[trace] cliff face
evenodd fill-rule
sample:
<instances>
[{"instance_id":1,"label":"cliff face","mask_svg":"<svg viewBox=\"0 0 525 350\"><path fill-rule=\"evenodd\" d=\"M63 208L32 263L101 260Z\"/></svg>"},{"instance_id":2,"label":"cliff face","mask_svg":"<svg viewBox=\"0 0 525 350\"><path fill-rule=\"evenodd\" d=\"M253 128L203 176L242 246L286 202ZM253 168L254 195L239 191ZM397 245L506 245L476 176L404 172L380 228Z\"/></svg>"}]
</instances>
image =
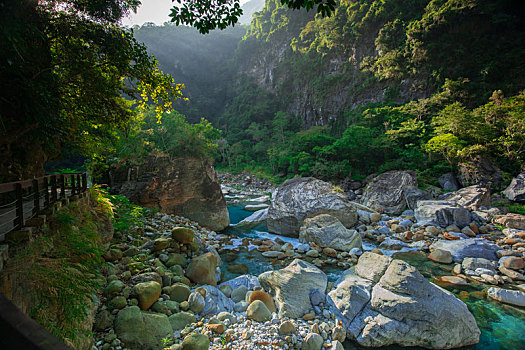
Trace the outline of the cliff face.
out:
<instances>
[{"instance_id":1,"label":"cliff face","mask_svg":"<svg viewBox=\"0 0 525 350\"><path fill-rule=\"evenodd\" d=\"M415 99L428 97L433 89L425 84L425 77L397 79L378 79L374 74L363 69L363 63L367 58L376 57L379 53L376 42L385 20L376 23L364 29L357 35L341 34L337 33L332 36L323 37L323 26L333 26L333 31L352 31L348 24L332 24L315 17L314 11L294 11L286 9L273 0L268 0L264 9L255 15L251 28L239 46L235 62L239 62L238 73L240 77L250 76L259 86L272 92L279 98L284 110L301 118L304 129L316 125L324 125L341 117L344 112L370 103L385 102L403 103ZM337 12L334 21L338 20ZM329 43L323 45L323 40Z\"/></svg>"},{"instance_id":2,"label":"cliff face","mask_svg":"<svg viewBox=\"0 0 525 350\"><path fill-rule=\"evenodd\" d=\"M215 170L209 160L200 158L181 158L171 159L167 156L159 157L150 156L141 166L133 166L127 165L119 167L113 167L110 171L110 188L116 193L126 196L132 201L145 207L157 207L160 211L170 214L181 215L197 222L201 225L217 231L224 230L229 224L229 216L226 205Z\"/></svg>"}]
</instances>

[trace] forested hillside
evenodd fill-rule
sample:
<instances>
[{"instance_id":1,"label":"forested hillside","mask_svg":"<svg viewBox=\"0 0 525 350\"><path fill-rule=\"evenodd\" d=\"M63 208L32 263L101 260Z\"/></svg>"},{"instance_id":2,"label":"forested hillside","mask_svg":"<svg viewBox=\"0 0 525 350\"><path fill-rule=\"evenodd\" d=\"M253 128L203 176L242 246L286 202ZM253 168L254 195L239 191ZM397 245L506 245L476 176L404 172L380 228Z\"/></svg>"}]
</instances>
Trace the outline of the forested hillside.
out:
<instances>
[{"instance_id":1,"label":"forested hillside","mask_svg":"<svg viewBox=\"0 0 525 350\"><path fill-rule=\"evenodd\" d=\"M294 11L284 7L277 0L267 0L264 9L257 13L242 40L236 41L244 33L240 27L199 39L195 31L170 27L141 28L135 34L158 58L163 68L186 82L191 102L178 108L194 122L201 115L209 118L216 127L224 130L224 139L219 144L219 164L235 168L262 167L268 172L281 176L312 175L323 178L363 177L372 172L398 168L408 168L435 175L480 156L487 157L509 173L517 172L523 163L523 96L520 92L525 86L525 31L521 16L525 12L518 1L458 0L412 0L340 1L332 17L323 17L312 11ZM198 61L202 53L216 52L211 61ZM183 46L185 41L202 45Z\"/></svg>"}]
</instances>

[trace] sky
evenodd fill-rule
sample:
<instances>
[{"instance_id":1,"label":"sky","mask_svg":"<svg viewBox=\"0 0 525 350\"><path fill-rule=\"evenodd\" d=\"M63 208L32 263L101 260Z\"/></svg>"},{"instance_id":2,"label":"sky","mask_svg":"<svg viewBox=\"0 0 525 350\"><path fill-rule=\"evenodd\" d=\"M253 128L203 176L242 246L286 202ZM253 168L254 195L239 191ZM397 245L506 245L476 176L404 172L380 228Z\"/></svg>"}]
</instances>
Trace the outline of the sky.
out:
<instances>
[{"instance_id":1,"label":"sky","mask_svg":"<svg viewBox=\"0 0 525 350\"><path fill-rule=\"evenodd\" d=\"M123 25L130 26L136 25L141 25L147 22L152 22L158 25L161 25L165 22L169 22L170 18L169 17L170 10L177 2L173 3L172 0L141 0L142 4L138 9L137 14L132 14L123 20ZM240 3L243 4L249 0L241 0Z\"/></svg>"}]
</instances>

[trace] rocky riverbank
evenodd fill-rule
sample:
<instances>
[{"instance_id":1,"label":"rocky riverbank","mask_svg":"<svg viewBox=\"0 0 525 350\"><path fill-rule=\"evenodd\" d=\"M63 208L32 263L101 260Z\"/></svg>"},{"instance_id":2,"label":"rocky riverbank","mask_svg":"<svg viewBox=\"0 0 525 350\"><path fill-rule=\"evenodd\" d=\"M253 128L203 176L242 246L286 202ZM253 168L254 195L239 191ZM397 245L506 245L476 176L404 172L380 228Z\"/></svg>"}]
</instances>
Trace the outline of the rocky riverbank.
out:
<instances>
[{"instance_id":1,"label":"rocky riverbank","mask_svg":"<svg viewBox=\"0 0 525 350\"><path fill-rule=\"evenodd\" d=\"M227 201L251 210L249 206L266 206L233 227L239 230L264 224L272 217L276 234L284 227L289 237L268 234L251 237L236 237L234 233L217 233L179 216L160 214L144 220L143 227L134 227L123 242L115 242L106 255L107 284L97 311L95 329L98 349L309 349L342 349L345 341L375 347L393 344L440 349L476 344L480 338L480 330L475 319L463 301L473 296L495 300L518 310L523 307L525 232L519 227L521 218L514 215L505 215L497 208L490 207L490 195L481 187L472 186L447 194L446 200L420 193L412 209L404 210L415 192L412 181L400 181L390 193L380 186L381 195L372 195L371 185L363 190L359 203L351 202L340 189L315 179L293 181L278 188L270 198L267 188L243 188L242 184L234 183L221 186ZM429 283L427 271L419 271L405 261L403 254L414 254L440 270L439 276ZM253 269L239 261L239 255L257 253L263 272L251 276ZM460 292L460 299L436 285L448 288L475 288L476 292ZM403 210L398 214L387 214L381 204L386 199L389 207ZM240 277L226 281L224 270ZM294 214L293 226L289 219Z\"/></svg>"}]
</instances>

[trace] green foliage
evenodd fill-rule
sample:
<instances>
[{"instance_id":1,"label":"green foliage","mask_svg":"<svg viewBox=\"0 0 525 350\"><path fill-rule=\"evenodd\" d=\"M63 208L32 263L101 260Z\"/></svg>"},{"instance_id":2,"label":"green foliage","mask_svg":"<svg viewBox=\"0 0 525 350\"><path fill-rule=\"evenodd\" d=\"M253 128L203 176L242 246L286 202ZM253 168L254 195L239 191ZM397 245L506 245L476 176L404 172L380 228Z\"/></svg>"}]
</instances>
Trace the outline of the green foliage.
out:
<instances>
[{"instance_id":1,"label":"green foliage","mask_svg":"<svg viewBox=\"0 0 525 350\"><path fill-rule=\"evenodd\" d=\"M101 276L99 271L103 261L102 257L103 247L100 237L112 213L100 191L92 189L91 194L96 206L89 207L79 201L70 203L70 205L61 209L55 216L50 218L49 226L43 229L43 235L34 237L34 240L10 258L2 274L15 281L15 288L22 288L26 291L27 303L31 308L30 315L39 323L59 338L71 340L75 345L83 337L89 336L89 331L82 328L83 320L87 317L90 305L94 302L94 297L101 286Z\"/></svg>"},{"instance_id":2,"label":"green foliage","mask_svg":"<svg viewBox=\"0 0 525 350\"><path fill-rule=\"evenodd\" d=\"M514 213L522 215L525 215L525 205L516 204L512 204L501 202L496 202L492 203L492 206L497 207L507 207L510 213Z\"/></svg>"},{"instance_id":3,"label":"green foliage","mask_svg":"<svg viewBox=\"0 0 525 350\"><path fill-rule=\"evenodd\" d=\"M124 196L116 195L110 195L106 193L106 195L110 202L115 213L115 219L113 222L115 232L125 232L129 231L132 226L139 227L143 227L143 222L141 219L150 211L130 202L128 198Z\"/></svg>"},{"instance_id":4,"label":"green foliage","mask_svg":"<svg viewBox=\"0 0 525 350\"><path fill-rule=\"evenodd\" d=\"M226 29L228 26L236 24L243 13L239 0L198 0L177 0L179 6L172 8L170 16L172 21L178 25L182 24L192 26L199 30L200 33L206 34L215 29ZM281 3L291 9L305 9L308 11L314 8L322 16L330 16L335 9L336 4L336 0L280 0Z\"/></svg>"},{"instance_id":5,"label":"green foliage","mask_svg":"<svg viewBox=\"0 0 525 350\"><path fill-rule=\"evenodd\" d=\"M121 18L138 7L138 0L70 1L57 0L49 1L26 1L6 0L3 4L0 20L0 39L3 44L0 54L1 92L0 110L1 124L0 148L2 152L1 176L5 178L32 177L42 172L43 159L52 159L60 156L65 145L85 155L90 155L113 129L126 123L133 115L130 102L126 97L139 101L157 103L158 113L170 109L173 100L181 97L182 85L173 83L173 78L159 71L156 60L147 54L145 46L140 44L134 39L133 34L118 25Z\"/></svg>"}]
</instances>

